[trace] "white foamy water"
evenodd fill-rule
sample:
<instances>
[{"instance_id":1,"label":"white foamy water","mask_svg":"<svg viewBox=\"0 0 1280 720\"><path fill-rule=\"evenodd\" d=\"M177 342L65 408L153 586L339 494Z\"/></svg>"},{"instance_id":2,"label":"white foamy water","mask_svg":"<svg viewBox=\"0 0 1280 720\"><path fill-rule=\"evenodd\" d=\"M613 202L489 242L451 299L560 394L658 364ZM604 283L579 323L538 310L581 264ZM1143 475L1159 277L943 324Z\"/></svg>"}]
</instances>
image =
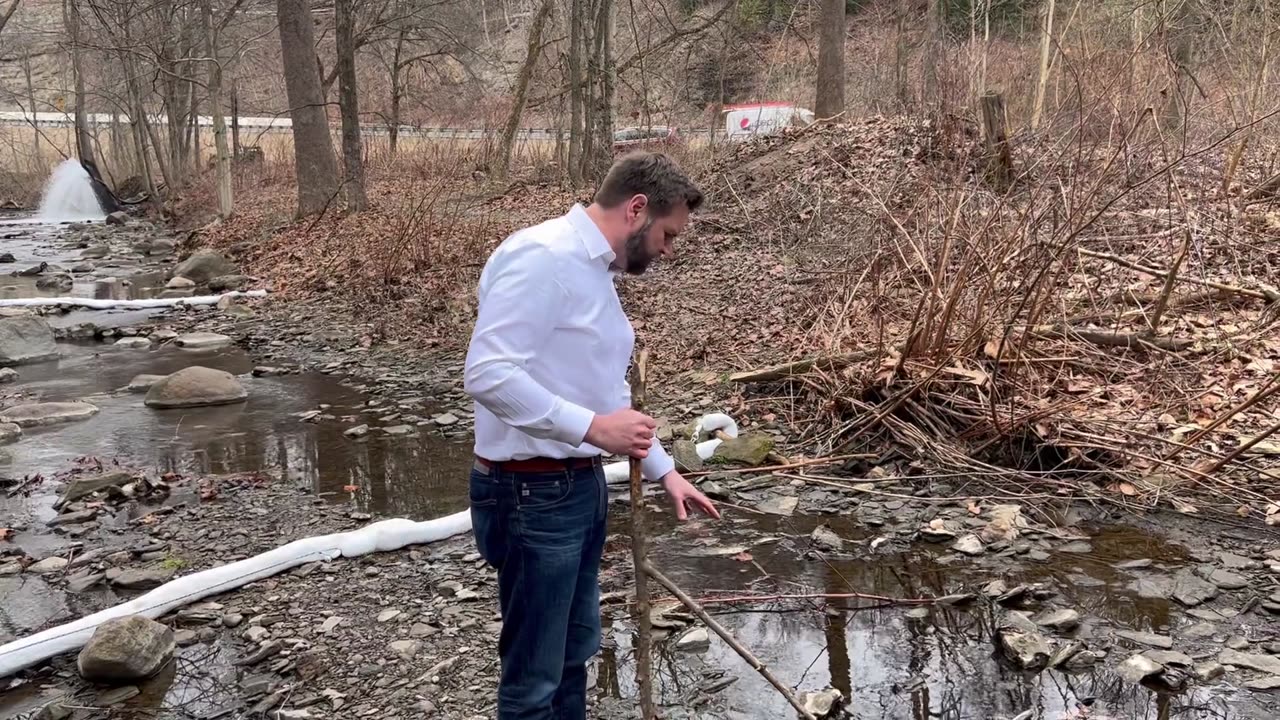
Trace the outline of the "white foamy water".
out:
<instances>
[{"instance_id":1,"label":"white foamy water","mask_svg":"<svg viewBox=\"0 0 1280 720\"><path fill-rule=\"evenodd\" d=\"M41 222L59 222L103 220L105 216L94 192L88 173L77 159L68 159L57 166L47 182L37 217Z\"/></svg>"}]
</instances>

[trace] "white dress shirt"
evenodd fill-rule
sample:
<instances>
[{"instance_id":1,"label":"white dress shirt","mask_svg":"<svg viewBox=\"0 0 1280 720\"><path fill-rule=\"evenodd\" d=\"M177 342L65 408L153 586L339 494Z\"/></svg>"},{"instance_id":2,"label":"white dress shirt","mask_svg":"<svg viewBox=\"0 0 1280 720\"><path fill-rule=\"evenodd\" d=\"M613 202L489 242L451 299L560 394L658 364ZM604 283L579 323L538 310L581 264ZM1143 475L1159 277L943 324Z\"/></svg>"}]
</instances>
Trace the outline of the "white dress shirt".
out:
<instances>
[{"instance_id":1,"label":"white dress shirt","mask_svg":"<svg viewBox=\"0 0 1280 720\"><path fill-rule=\"evenodd\" d=\"M582 205L575 205L567 214L521 230L506 238L488 259L478 285L479 310L465 364L464 389L475 401L475 454L495 462L541 457L560 458L599 456L603 451L583 441L594 416L630 407L630 387L626 376L634 346L634 331L619 301L610 266L616 255ZM655 438L641 465L644 478L658 480L674 468L674 462Z\"/></svg>"}]
</instances>

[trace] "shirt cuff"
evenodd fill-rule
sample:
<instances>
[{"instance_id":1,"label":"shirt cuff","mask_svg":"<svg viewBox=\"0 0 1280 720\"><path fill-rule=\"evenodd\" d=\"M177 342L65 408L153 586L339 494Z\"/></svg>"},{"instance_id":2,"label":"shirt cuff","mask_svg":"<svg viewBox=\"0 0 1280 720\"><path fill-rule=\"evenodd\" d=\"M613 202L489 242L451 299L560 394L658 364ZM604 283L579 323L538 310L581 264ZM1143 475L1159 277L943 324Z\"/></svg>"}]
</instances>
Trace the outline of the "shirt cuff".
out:
<instances>
[{"instance_id":1,"label":"shirt cuff","mask_svg":"<svg viewBox=\"0 0 1280 720\"><path fill-rule=\"evenodd\" d=\"M585 408L570 402L562 400L554 421L552 433L553 439L576 447L582 445L585 440L585 436L595 416L593 412Z\"/></svg>"},{"instance_id":2,"label":"shirt cuff","mask_svg":"<svg viewBox=\"0 0 1280 720\"><path fill-rule=\"evenodd\" d=\"M658 481L675 468L675 461L663 448L660 442L655 438L652 443L648 454L641 462L642 477L650 481Z\"/></svg>"}]
</instances>

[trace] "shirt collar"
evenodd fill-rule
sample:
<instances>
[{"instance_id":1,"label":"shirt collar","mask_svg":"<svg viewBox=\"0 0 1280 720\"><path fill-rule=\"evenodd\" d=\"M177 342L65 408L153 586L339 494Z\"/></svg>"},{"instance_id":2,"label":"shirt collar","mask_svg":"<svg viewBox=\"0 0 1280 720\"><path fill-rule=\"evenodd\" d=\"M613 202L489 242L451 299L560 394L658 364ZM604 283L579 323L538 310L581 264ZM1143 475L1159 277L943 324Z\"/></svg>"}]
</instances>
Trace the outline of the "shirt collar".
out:
<instances>
[{"instance_id":1,"label":"shirt collar","mask_svg":"<svg viewBox=\"0 0 1280 720\"><path fill-rule=\"evenodd\" d=\"M608 269L616 258L616 254L596 224L586 212L579 202L573 206L567 216L571 224L582 241L585 249L591 259L601 261Z\"/></svg>"}]
</instances>

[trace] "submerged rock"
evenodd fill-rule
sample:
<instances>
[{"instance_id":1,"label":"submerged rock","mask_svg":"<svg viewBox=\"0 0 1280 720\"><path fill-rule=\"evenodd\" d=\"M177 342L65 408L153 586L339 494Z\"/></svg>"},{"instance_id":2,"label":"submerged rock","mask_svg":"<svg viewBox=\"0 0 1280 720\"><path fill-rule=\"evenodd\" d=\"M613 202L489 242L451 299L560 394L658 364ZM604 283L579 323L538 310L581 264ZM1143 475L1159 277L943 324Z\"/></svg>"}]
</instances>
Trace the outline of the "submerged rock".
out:
<instances>
[{"instance_id":1,"label":"submerged rock","mask_svg":"<svg viewBox=\"0 0 1280 720\"><path fill-rule=\"evenodd\" d=\"M1035 621L1038 625L1049 628L1056 631L1062 632L1071 630L1077 627L1080 622L1080 615L1077 611L1070 609L1063 609L1046 613L1036 618Z\"/></svg>"},{"instance_id":2,"label":"submerged rock","mask_svg":"<svg viewBox=\"0 0 1280 720\"><path fill-rule=\"evenodd\" d=\"M35 403L19 405L0 411L0 422L15 424L23 428L43 426L88 419L100 412L96 406L82 402L51 402L47 403Z\"/></svg>"},{"instance_id":3,"label":"submerged rock","mask_svg":"<svg viewBox=\"0 0 1280 720\"><path fill-rule=\"evenodd\" d=\"M154 385L165 378L167 376L161 375L141 374L134 377L126 387L127 392L136 394L145 393Z\"/></svg>"},{"instance_id":4,"label":"submerged rock","mask_svg":"<svg viewBox=\"0 0 1280 720\"><path fill-rule=\"evenodd\" d=\"M40 362L58 357L53 330L43 318L32 316L14 316L0 318L0 366L9 366Z\"/></svg>"},{"instance_id":5,"label":"submerged rock","mask_svg":"<svg viewBox=\"0 0 1280 720\"><path fill-rule=\"evenodd\" d=\"M131 471L112 471L100 474L81 476L73 479L58 501L54 504L54 508L59 508L69 503L96 492L113 487L120 487L130 482L135 478Z\"/></svg>"},{"instance_id":6,"label":"submerged rock","mask_svg":"<svg viewBox=\"0 0 1280 720\"><path fill-rule=\"evenodd\" d=\"M1201 578L1189 569L1183 569L1175 575L1171 594L1173 599L1186 606L1193 607L1216 597L1219 593L1219 588Z\"/></svg>"},{"instance_id":7,"label":"submerged rock","mask_svg":"<svg viewBox=\"0 0 1280 720\"><path fill-rule=\"evenodd\" d=\"M20 426L14 423L0 423L0 444L6 444L15 442L22 437L22 430Z\"/></svg>"},{"instance_id":8,"label":"submerged rock","mask_svg":"<svg viewBox=\"0 0 1280 720\"><path fill-rule=\"evenodd\" d=\"M765 513L782 516L789 516L793 515L799 503L799 499L793 496L777 496L768 499L758 504L757 509Z\"/></svg>"},{"instance_id":9,"label":"submerged rock","mask_svg":"<svg viewBox=\"0 0 1280 720\"><path fill-rule=\"evenodd\" d=\"M247 389L232 375L224 371L193 365L170 375L155 383L148 391L144 402L147 406L160 409L212 406L244 402L248 397Z\"/></svg>"},{"instance_id":10,"label":"submerged rock","mask_svg":"<svg viewBox=\"0 0 1280 720\"><path fill-rule=\"evenodd\" d=\"M100 624L79 654L77 664L81 676L88 681L115 685L135 682L151 677L173 658L176 642L171 628L139 615L108 619Z\"/></svg>"},{"instance_id":11,"label":"submerged rock","mask_svg":"<svg viewBox=\"0 0 1280 720\"><path fill-rule=\"evenodd\" d=\"M695 652L705 650L710 647L710 637L707 629L699 627L691 630L680 637L676 644L676 649L682 651Z\"/></svg>"}]
</instances>

